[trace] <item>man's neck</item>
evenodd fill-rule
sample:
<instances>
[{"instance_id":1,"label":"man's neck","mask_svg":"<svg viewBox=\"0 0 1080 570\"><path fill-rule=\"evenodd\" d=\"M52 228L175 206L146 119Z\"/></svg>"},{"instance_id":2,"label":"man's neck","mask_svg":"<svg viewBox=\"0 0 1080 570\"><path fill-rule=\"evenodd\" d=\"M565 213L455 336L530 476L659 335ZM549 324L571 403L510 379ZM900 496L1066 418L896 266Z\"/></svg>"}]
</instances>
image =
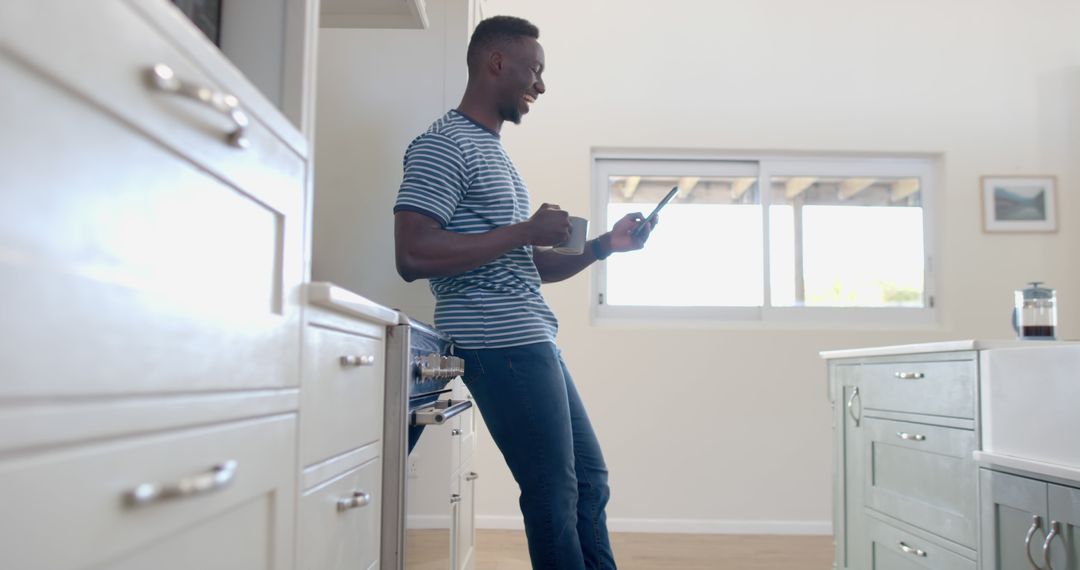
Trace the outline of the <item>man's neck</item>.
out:
<instances>
[{"instance_id":1,"label":"man's neck","mask_svg":"<svg viewBox=\"0 0 1080 570\"><path fill-rule=\"evenodd\" d=\"M465 95L456 110L478 123L489 129L495 133L500 133L503 122L494 103L479 96L470 85L466 90Z\"/></svg>"}]
</instances>

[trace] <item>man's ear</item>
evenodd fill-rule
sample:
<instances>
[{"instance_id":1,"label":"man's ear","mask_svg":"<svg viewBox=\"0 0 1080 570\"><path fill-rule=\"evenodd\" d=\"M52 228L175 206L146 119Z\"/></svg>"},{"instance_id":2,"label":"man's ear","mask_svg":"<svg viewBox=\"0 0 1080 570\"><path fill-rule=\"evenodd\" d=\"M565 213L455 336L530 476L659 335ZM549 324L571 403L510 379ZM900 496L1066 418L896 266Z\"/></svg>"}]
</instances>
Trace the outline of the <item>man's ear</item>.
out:
<instances>
[{"instance_id":1,"label":"man's ear","mask_svg":"<svg viewBox=\"0 0 1080 570\"><path fill-rule=\"evenodd\" d=\"M488 67L490 72L495 75L500 75L502 70L503 62L503 55L501 51L493 50L489 53L488 60Z\"/></svg>"}]
</instances>

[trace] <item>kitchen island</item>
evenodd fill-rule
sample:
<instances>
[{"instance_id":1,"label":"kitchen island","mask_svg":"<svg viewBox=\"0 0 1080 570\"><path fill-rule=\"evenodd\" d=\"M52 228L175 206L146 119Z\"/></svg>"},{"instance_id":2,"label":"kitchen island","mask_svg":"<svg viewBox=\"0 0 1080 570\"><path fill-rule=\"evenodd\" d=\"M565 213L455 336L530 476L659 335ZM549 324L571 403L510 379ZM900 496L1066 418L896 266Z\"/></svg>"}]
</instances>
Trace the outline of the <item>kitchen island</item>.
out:
<instances>
[{"instance_id":1,"label":"kitchen island","mask_svg":"<svg viewBox=\"0 0 1080 570\"><path fill-rule=\"evenodd\" d=\"M828 394L834 410L834 532L836 544L835 569L925 568L936 569L1028 568L1032 566L994 565L995 535L982 482L987 459L983 436L987 429L986 402L981 395L991 393L987 383L1010 373L998 354L1009 353L1015 363L1043 357L1046 348L1078 348L1076 344L1027 341L966 340L821 352L828 365ZM1053 568L1076 568L1075 555L1067 566L1060 563ZM1064 545L1064 527L1054 538ZM1030 410L1031 418L1040 417L1040 410ZM1031 523L1030 515L1023 528L1026 533Z\"/></svg>"}]
</instances>

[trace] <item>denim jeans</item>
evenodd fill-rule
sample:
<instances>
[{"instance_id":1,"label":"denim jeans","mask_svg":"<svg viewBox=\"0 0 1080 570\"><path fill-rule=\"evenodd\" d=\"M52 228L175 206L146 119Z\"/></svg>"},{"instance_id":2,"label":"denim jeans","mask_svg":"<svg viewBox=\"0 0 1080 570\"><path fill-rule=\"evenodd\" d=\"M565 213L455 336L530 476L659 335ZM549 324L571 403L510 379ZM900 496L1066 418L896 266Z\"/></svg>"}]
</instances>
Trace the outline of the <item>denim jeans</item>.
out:
<instances>
[{"instance_id":1,"label":"denim jeans","mask_svg":"<svg viewBox=\"0 0 1080 570\"><path fill-rule=\"evenodd\" d=\"M613 569L615 564L607 532L605 509L609 497L608 474L597 439L575 386L556 346L552 343L539 343L510 348L471 350L457 348L454 352L465 360L464 382L469 389L489 431L520 488L520 504L533 568L546 570Z\"/></svg>"}]
</instances>

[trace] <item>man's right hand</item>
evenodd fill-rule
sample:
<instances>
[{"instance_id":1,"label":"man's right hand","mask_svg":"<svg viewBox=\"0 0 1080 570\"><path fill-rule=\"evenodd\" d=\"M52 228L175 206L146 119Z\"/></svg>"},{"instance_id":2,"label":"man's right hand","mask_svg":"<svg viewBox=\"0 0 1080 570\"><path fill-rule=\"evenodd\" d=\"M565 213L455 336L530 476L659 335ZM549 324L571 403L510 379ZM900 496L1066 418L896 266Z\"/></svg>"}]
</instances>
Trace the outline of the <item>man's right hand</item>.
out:
<instances>
[{"instance_id":1,"label":"man's right hand","mask_svg":"<svg viewBox=\"0 0 1080 570\"><path fill-rule=\"evenodd\" d=\"M569 239L571 228L568 212L561 210L558 205L543 203L528 221L529 237L530 245L541 246L554 246L564 242Z\"/></svg>"}]
</instances>

